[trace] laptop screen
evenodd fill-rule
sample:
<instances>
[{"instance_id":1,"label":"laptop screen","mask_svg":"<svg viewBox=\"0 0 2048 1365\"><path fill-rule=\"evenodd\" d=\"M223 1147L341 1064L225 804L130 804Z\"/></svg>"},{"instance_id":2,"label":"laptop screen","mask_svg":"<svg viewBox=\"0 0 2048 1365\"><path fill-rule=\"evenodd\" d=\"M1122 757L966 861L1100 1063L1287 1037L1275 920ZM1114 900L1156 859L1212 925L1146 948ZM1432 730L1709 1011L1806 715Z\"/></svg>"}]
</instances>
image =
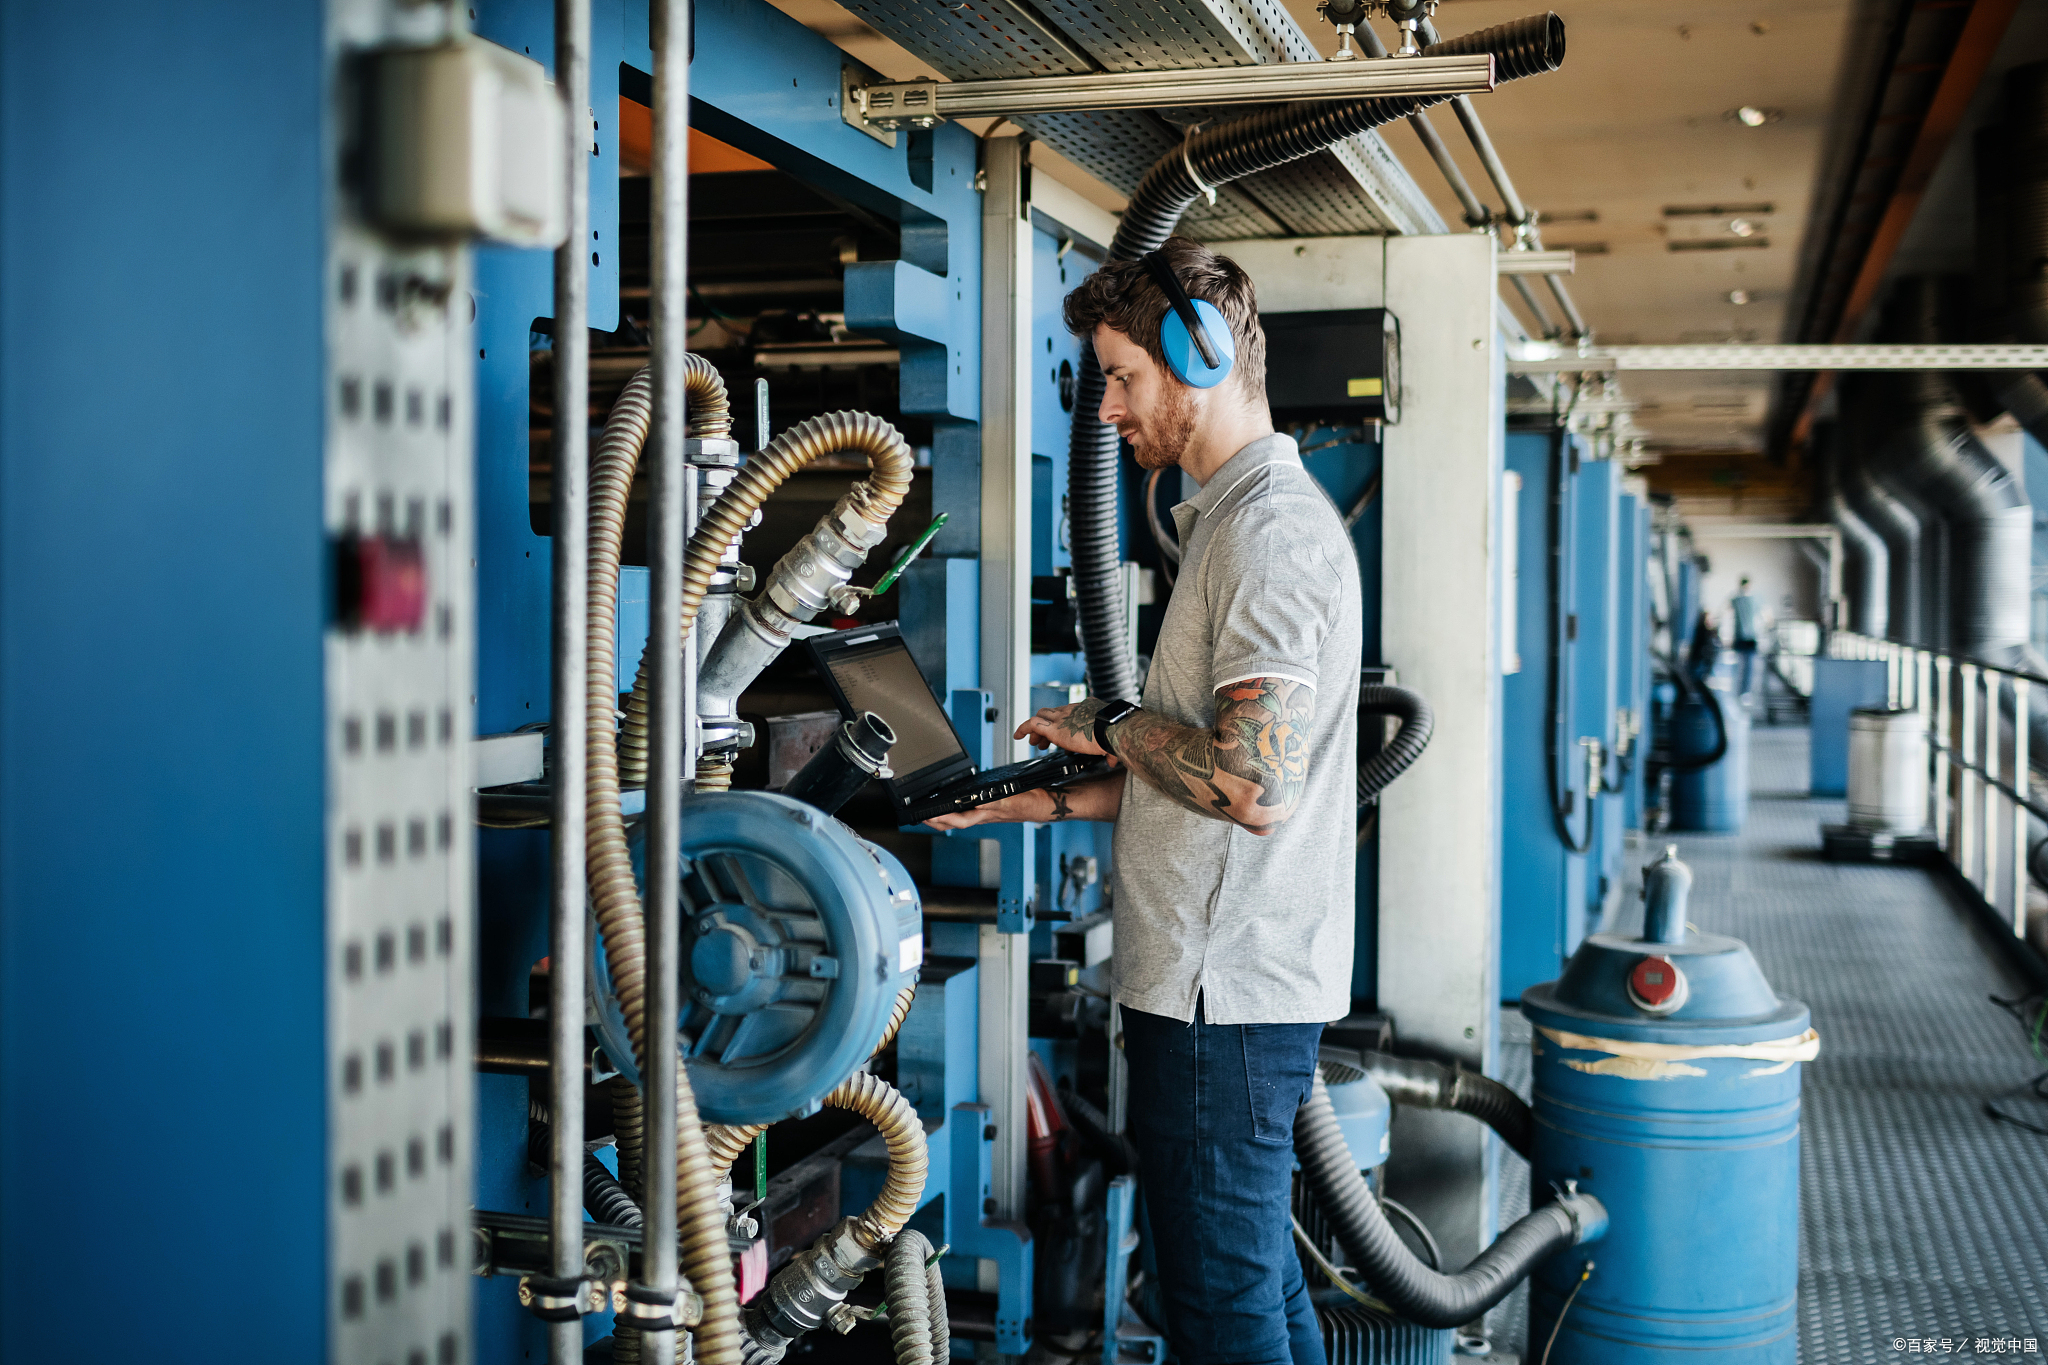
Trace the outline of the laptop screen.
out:
<instances>
[{"instance_id":1,"label":"laptop screen","mask_svg":"<svg viewBox=\"0 0 2048 1365\"><path fill-rule=\"evenodd\" d=\"M881 716L898 738L888 760L899 782L940 765L967 767L972 763L902 639L893 632L876 636L870 645L854 634L844 647L820 653L820 660L852 712L872 711Z\"/></svg>"}]
</instances>

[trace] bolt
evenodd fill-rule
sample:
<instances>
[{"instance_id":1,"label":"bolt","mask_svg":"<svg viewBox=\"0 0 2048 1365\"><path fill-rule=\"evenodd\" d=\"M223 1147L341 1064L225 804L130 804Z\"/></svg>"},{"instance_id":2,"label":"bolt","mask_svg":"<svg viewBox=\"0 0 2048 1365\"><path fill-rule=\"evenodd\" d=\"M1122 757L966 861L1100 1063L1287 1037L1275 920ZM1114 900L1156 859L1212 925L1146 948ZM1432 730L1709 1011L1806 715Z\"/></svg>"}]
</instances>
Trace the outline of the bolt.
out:
<instances>
[{"instance_id":1,"label":"bolt","mask_svg":"<svg viewBox=\"0 0 2048 1365\"><path fill-rule=\"evenodd\" d=\"M1475 1038L1475 1028L1471 1027L1467 1027L1464 1031L1464 1036L1469 1039Z\"/></svg>"}]
</instances>

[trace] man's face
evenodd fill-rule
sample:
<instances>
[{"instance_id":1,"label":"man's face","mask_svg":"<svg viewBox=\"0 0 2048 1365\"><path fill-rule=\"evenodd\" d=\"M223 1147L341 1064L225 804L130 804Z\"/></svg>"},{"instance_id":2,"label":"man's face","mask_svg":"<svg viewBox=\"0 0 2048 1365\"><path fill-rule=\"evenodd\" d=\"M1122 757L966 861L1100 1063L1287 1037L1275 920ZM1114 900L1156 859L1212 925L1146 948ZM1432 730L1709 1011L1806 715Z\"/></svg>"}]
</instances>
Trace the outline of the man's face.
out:
<instances>
[{"instance_id":1,"label":"man's face","mask_svg":"<svg viewBox=\"0 0 2048 1365\"><path fill-rule=\"evenodd\" d=\"M1133 340L1103 324L1096 327L1092 344L1107 381L1105 396L1098 413L1099 420L1114 427L1129 444L1141 469L1161 469L1176 465L1190 443L1196 424L1195 392L1172 375Z\"/></svg>"}]
</instances>

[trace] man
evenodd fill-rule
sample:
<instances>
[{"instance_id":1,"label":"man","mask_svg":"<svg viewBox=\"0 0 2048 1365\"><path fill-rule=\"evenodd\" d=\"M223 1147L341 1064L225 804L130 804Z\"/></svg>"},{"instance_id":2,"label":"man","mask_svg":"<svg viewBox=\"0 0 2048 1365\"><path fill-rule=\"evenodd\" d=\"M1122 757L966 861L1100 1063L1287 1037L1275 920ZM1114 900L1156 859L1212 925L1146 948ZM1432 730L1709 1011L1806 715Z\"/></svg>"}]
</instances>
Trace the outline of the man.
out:
<instances>
[{"instance_id":1,"label":"man","mask_svg":"<svg viewBox=\"0 0 2048 1365\"><path fill-rule=\"evenodd\" d=\"M1751 578L1744 574L1739 580L1737 593L1731 598L1730 607L1732 622L1732 647L1740 657L1738 697L1746 703L1753 689L1758 643L1758 607L1750 591Z\"/></svg>"},{"instance_id":2,"label":"man","mask_svg":"<svg viewBox=\"0 0 2048 1365\"><path fill-rule=\"evenodd\" d=\"M1232 372L1213 388L1186 385L1168 367L1160 338L1170 302L1150 263L1110 262L1065 300L1066 325L1090 343L1108 381L1099 419L1115 426L1144 470L1179 466L1201 489L1173 510L1184 554L1138 709L1108 697L1037 712L1016 734L1082 754L1108 753L1124 771L1066 791L1035 791L931 822L952 829L990 821L1115 820L1115 977L1130 1079L1131 1136L1137 1148L1174 1351L1181 1364L1320 1365L1325 1357L1291 1237L1289 1206L1293 1116L1310 1091L1322 1025L1349 1012L1352 957L1357 701L1362 634L1360 584L1354 552L1336 509L1304 470L1294 441L1275 433L1265 399L1265 351L1250 280L1235 263L1178 236L1157 255L1188 295L1220 310L1236 347Z\"/></svg>"}]
</instances>

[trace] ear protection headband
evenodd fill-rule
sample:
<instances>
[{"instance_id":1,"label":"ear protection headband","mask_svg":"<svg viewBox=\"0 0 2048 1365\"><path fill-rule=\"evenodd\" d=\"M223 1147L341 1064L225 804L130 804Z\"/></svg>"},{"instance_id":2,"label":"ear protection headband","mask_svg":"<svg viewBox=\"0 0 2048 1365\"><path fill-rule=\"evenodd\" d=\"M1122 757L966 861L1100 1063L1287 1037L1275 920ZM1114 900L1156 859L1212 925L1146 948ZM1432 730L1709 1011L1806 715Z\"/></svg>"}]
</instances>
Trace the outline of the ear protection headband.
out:
<instances>
[{"instance_id":1,"label":"ear protection headband","mask_svg":"<svg viewBox=\"0 0 2048 1365\"><path fill-rule=\"evenodd\" d=\"M1167 297L1171 308L1161 323L1161 344L1169 368L1180 381L1195 388L1212 388L1224 381L1233 371L1235 357L1234 336L1219 310L1206 300L1191 299L1162 254L1154 250L1141 258L1149 273Z\"/></svg>"}]
</instances>

